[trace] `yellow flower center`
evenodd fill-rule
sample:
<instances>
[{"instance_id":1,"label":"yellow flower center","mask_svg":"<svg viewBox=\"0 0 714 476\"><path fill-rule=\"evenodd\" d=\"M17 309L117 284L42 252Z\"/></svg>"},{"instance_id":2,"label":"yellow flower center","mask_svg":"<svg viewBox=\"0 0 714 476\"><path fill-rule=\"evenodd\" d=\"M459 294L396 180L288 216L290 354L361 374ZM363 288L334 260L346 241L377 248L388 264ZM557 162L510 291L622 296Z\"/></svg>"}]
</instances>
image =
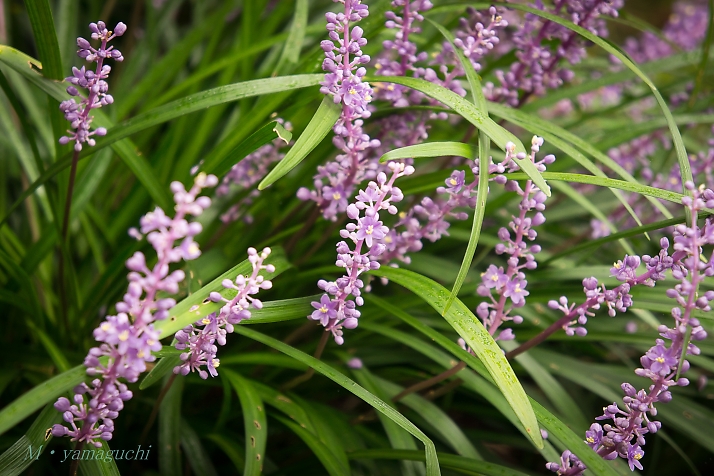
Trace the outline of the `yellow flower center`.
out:
<instances>
[{"instance_id":1,"label":"yellow flower center","mask_svg":"<svg viewBox=\"0 0 714 476\"><path fill-rule=\"evenodd\" d=\"M352 95L358 94L357 93L357 91L353 88L352 88L349 90L349 94Z\"/></svg>"},{"instance_id":2,"label":"yellow flower center","mask_svg":"<svg viewBox=\"0 0 714 476\"><path fill-rule=\"evenodd\" d=\"M595 441L593 437L590 437L586 438L586 440L587 442L592 444Z\"/></svg>"},{"instance_id":3,"label":"yellow flower center","mask_svg":"<svg viewBox=\"0 0 714 476\"><path fill-rule=\"evenodd\" d=\"M324 305L318 310L323 313L327 313L328 311L327 307Z\"/></svg>"},{"instance_id":4,"label":"yellow flower center","mask_svg":"<svg viewBox=\"0 0 714 476\"><path fill-rule=\"evenodd\" d=\"M665 359L662 357L658 357L654 360L657 362L661 364L665 362Z\"/></svg>"},{"instance_id":5,"label":"yellow flower center","mask_svg":"<svg viewBox=\"0 0 714 476\"><path fill-rule=\"evenodd\" d=\"M613 266L617 269L620 269L622 266L623 265L619 262L615 262Z\"/></svg>"},{"instance_id":6,"label":"yellow flower center","mask_svg":"<svg viewBox=\"0 0 714 476\"><path fill-rule=\"evenodd\" d=\"M123 331L118 335L118 337L120 341L124 341L128 340L129 336L129 334L127 330Z\"/></svg>"},{"instance_id":7,"label":"yellow flower center","mask_svg":"<svg viewBox=\"0 0 714 476\"><path fill-rule=\"evenodd\" d=\"M211 323L210 319L206 317L207 318L203 318L201 322L205 325L207 325Z\"/></svg>"},{"instance_id":8,"label":"yellow flower center","mask_svg":"<svg viewBox=\"0 0 714 476\"><path fill-rule=\"evenodd\" d=\"M373 227L374 226L370 225L367 227L366 234L370 235L373 234Z\"/></svg>"},{"instance_id":9,"label":"yellow flower center","mask_svg":"<svg viewBox=\"0 0 714 476\"><path fill-rule=\"evenodd\" d=\"M220 365L220 360L218 359L213 359L212 362L214 368L218 368Z\"/></svg>"},{"instance_id":10,"label":"yellow flower center","mask_svg":"<svg viewBox=\"0 0 714 476\"><path fill-rule=\"evenodd\" d=\"M634 459L639 460L642 458L642 454L638 453L637 452L634 456Z\"/></svg>"},{"instance_id":11,"label":"yellow flower center","mask_svg":"<svg viewBox=\"0 0 714 476\"><path fill-rule=\"evenodd\" d=\"M457 180L453 178L452 177L449 181L452 186L456 186L458 182L457 181Z\"/></svg>"},{"instance_id":12,"label":"yellow flower center","mask_svg":"<svg viewBox=\"0 0 714 476\"><path fill-rule=\"evenodd\" d=\"M334 192L333 195L333 199L336 200L340 200L341 198L341 194L338 192Z\"/></svg>"}]
</instances>

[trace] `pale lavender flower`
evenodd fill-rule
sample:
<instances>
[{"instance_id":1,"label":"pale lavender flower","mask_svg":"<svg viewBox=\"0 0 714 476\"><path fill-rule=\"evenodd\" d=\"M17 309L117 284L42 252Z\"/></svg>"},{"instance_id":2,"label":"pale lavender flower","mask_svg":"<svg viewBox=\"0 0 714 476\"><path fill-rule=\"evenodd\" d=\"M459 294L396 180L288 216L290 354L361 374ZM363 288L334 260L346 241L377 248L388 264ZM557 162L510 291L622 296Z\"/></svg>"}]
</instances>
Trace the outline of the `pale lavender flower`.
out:
<instances>
[{"instance_id":1,"label":"pale lavender flower","mask_svg":"<svg viewBox=\"0 0 714 476\"><path fill-rule=\"evenodd\" d=\"M125 24L121 22L117 24L113 32L108 30L103 21L89 24L92 39L102 41L98 48L92 47L89 41L81 37L77 38L78 56L89 62L97 62L95 71L87 70L84 66L80 68L72 67L73 75L64 79L73 85L67 87L68 94L75 97L80 95L78 88L87 90L87 95L78 102L73 98L61 102L60 109L71 124L72 130L68 130L68 135L60 138L59 143L64 145L74 141L74 151L81 152L84 142L91 146L95 145L94 135L101 136L105 135L107 131L102 127L91 130L93 116L89 114L91 110L113 103L113 97L108 94L108 85L106 81L111 71L111 67L104 64L104 59L112 59L116 61L123 61L123 57L120 51L111 46L107 46L111 40L124 34L127 28Z\"/></svg>"},{"instance_id":2,"label":"pale lavender flower","mask_svg":"<svg viewBox=\"0 0 714 476\"><path fill-rule=\"evenodd\" d=\"M513 36L517 60L513 63L508 71L497 70L495 74L500 84L486 83L484 91L487 98L494 101L504 102L512 106L520 106L530 95L542 95L549 89L557 88L574 77L572 71L558 66L562 58L572 64L580 62L585 56L585 43L578 34L566 28L533 14L527 13L523 24ZM606 26L602 16L617 16L619 10L624 4L624 0L557 0L551 5L546 6L539 0L533 6L538 9L564 17L602 37L607 36Z\"/></svg>"},{"instance_id":3,"label":"pale lavender flower","mask_svg":"<svg viewBox=\"0 0 714 476\"><path fill-rule=\"evenodd\" d=\"M537 234L534 228L545 222L544 212L546 196L531 180L527 180L522 190L517 181L505 181L503 175L496 183L505 183L506 190L514 191L522 197L518 216L513 216L508 228L504 227L499 230L498 235L502 242L495 247L496 254L508 255L506 270L491 265L482 276L482 282L477 288L478 295L489 298L476 308L476 313L490 333L494 336L503 322L512 320L516 325L524 320L520 315L512 314L514 309L524 306L528 293L524 270L534 270L537 266L534 255L542 250L538 244L527 245L527 242L536 240ZM506 150L506 160L493 169L504 171L506 167L511 171L519 170L518 160L530 160L542 173L547 165L553 163L556 157L549 155L538 161L536 155L543 143L543 138L533 136L531 152L527 158L524 154L515 154L515 145L508 144ZM496 336L497 340L512 340L515 336L511 329L505 329Z\"/></svg>"},{"instance_id":4,"label":"pale lavender flower","mask_svg":"<svg viewBox=\"0 0 714 476\"><path fill-rule=\"evenodd\" d=\"M691 365L683 356L700 354L700 350L692 341L704 340L708 334L692 314L693 310L710 311L710 301L714 300L714 291L698 292L699 284L707 277L714 276L714 253L705 258L703 247L714 244L714 224L711 217L706 218L703 229L697 223L698 212L704 208L714 206L714 190L696 187L689 181L685 187L692 193L692 197L685 196L682 200L690 215L692 226L678 225L674 230L674 253L670 259L666 253L669 243L666 239L662 240L663 251L657 258L643 257L652 280L664 278L663 270L668 266L678 283L666 293L677 302L671 314L676 324L670 328L663 324L658 328L661 338L639 359L642 367L635 370L636 375L650 379L652 383L645 389L638 390L628 382L621 385L624 395L622 408L616 402L603 408L603 415L596 420L609 420L613 422L602 425L594 423L586 433L586 443L605 459L625 458L631 470L644 468L640 462L644 455L645 435L659 431L661 423L653 419L657 414L655 403L667 403L673 398L669 387L689 385L689 380L678 375L687 371ZM634 261L625 259L618 268L635 265ZM630 272L622 273L623 279L633 279ZM686 337L689 332L691 338L689 342Z\"/></svg>"},{"instance_id":5,"label":"pale lavender flower","mask_svg":"<svg viewBox=\"0 0 714 476\"><path fill-rule=\"evenodd\" d=\"M110 315L93 333L100 346L91 349L84 361L88 375L95 377L90 384L82 383L74 388L73 401L61 396L54 407L63 414L63 419L71 428L58 423L52 427L53 436L70 436L72 440L101 447L100 439L107 441L111 439L114 426L113 422L126 401L132 398L132 393L119 378L131 383L137 381L140 374L146 370L146 363L156 360L152 352L160 350L159 333L153 326L153 321L165 319L176 302L172 297L158 297L159 292L170 295L178 293L178 286L185 276L182 270L169 271L169 264L197 258L201 253L193 238L202 230L200 223L187 221L187 216L199 216L212 203L208 197L198 196L203 188L216 186L217 177L201 173L195 178L193 187L187 192L181 182L172 182L171 187L176 205L174 218L169 218L160 207L141 218L141 233L134 229L134 236L145 234L157 253L157 263L150 269L142 252L136 252L127 262L129 286L123 300L116 304L117 315ZM99 360L107 357L106 364Z\"/></svg>"},{"instance_id":6,"label":"pale lavender flower","mask_svg":"<svg viewBox=\"0 0 714 476\"><path fill-rule=\"evenodd\" d=\"M363 305L362 290L365 286L360 276L364 272L380 268L378 257L387 249L383 242L389 230L379 219L379 213L384 210L393 215L397 213L396 203L403 199L403 193L394 184L397 178L413 173L413 167L390 161L389 166L392 173L389 179L383 171L378 174L376 182L370 181L366 189L360 191L354 202L349 205L346 210L348 217L354 222L347 224L340 234L343 239L351 241L353 246L344 241L337 242L337 258L336 265L345 269L345 275L332 282L320 280L317 285L325 292L319 302L311 303L315 311L307 318L319 321L326 331L330 331L339 346L344 342L342 328L352 329L357 327L360 314L356 307Z\"/></svg>"},{"instance_id":7,"label":"pale lavender flower","mask_svg":"<svg viewBox=\"0 0 714 476\"><path fill-rule=\"evenodd\" d=\"M250 154L234 165L228 173L224 176L216 190L216 196L223 197L230 195L230 193L250 190L251 191L219 217L225 223L232 222L241 218L244 222L249 224L253 222L253 216L246 212L246 209L260 193L257 189L252 189L255 184L267 174L270 165L282 159L285 155L281 150L288 145L282 138L277 138L271 143L263 145L254 152ZM276 119L288 130L292 130L291 124L280 119Z\"/></svg>"},{"instance_id":8,"label":"pale lavender flower","mask_svg":"<svg viewBox=\"0 0 714 476\"><path fill-rule=\"evenodd\" d=\"M226 335L234 331L234 326L242 321L251 317L250 308L262 309L262 302L251 296L258 293L262 289L270 289L272 285L271 281L265 279L259 273L264 270L269 273L273 273L276 267L263 264L271 252L270 248L265 248L259 253L253 248L248 248L248 258L252 266L252 272L249 276L238 275L235 280L225 279L222 284L225 289L222 294L217 292L212 292L209 297L211 301L225 303L219 311L211 314L182 329L175 334L176 342L176 349L184 351L180 357L183 363L173 368L173 373L185 375L196 370L202 379L207 379L209 374L213 377L218 375L217 369L221 363L217 356L217 344L222 346L226 344Z\"/></svg>"},{"instance_id":9,"label":"pale lavender flower","mask_svg":"<svg viewBox=\"0 0 714 476\"><path fill-rule=\"evenodd\" d=\"M336 13L330 12L326 14L328 35L330 39L321 41L321 46L326 55L321 68L327 72L320 91L324 94L332 96L335 103L342 105L342 112L333 129L335 133L333 144L343 152L334 161L318 168L318 172L314 177L315 190L311 191L303 186L296 195L302 200L311 200L316 202L321 209L325 218L335 221L338 213L343 213L347 204L345 197L352 194L356 185L365 178L365 173L362 165L365 159L366 150L379 146L379 140L371 139L363 130L363 120L371 115L367 105L372 101L372 87L362 79L366 74L365 64L369 63L370 57L362 53L362 48L367 42L361 27L351 25L368 16L368 7L359 0L333 0L344 5L344 12Z\"/></svg>"},{"instance_id":10,"label":"pale lavender flower","mask_svg":"<svg viewBox=\"0 0 714 476\"><path fill-rule=\"evenodd\" d=\"M565 450L562 455L559 463L547 463L546 468L551 471L556 473L560 476L581 476L586 469L585 465L581 462L577 456L568 450Z\"/></svg>"}]
</instances>

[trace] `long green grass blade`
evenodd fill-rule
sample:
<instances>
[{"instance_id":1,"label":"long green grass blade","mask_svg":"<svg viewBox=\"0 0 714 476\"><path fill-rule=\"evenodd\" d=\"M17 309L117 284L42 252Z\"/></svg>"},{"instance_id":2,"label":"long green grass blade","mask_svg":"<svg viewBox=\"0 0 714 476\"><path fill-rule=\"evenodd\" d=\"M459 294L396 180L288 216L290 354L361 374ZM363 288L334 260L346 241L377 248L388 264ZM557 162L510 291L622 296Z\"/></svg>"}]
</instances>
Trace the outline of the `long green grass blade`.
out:
<instances>
[{"instance_id":1,"label":"long green grass blade","mask_svg":"<svg viewBox=\"0 0 714 476\"><path fill-rule=\"evenodd\" d=\"M527 476L527 474L507 467L470 458L442 453L437 453L439 463L445 468L458 471L458 470L467 471L467 474L476 474L486 476ZM348 456L352 459L391 459L417 461L424 461L424 456L422 452L406 450L388 449L368 449L364 450L359 450L348 453Z\"/></svg>"},{"instance_id":2,"label":"long green grass blade","mask_svg":"<svg viewBox=\"0 0 714 476\"><path fill-rule=\"evenodd\" d=\"M488 117L487 113L452 91L422 79L405 77L388 77L381 76L367 78L373 82L389 82L403 85L421 92L445 104L472 124L479 130L483 130L500 149L505 151L508 141L516 145L516 152L526 152L522 143L511 133L500 126ZM518 163L522 169L546 195L550 196L550 189L534 164L528 161L522 161Z\"/></svg>"},{"instance_id":3,"label":"long green grass blade","mask_svg":"<svg viewBox=\"0 0 714 476\"><path fill-rule=\"evenodd\" d=\"M222 370L238 395L243 413L245 436L245 465L243 471L244 476L261 475L267 442L267 421L265 407L259 395L250 382L231 370Z\"/></svg>"},{"instance_id":4,"label":"long green grass blade","mask_svg":"<svg viewBox=\"0 0 714 476\"><path fill-rule=\"evenodd\" d=\"M453 304L443 316L446 320L468 344L485 366L496 384L518 417L530 439L537 448L542 448L543 444L537 421L527 396L513 370L493 338L483 326L478 319L460 300L455 299ZM414 272L396 268L382 267L372 273L382 276L403 286L421 297L438 312L442 311L449 296L449 292L439 284Z\"/></svg>"},{"instance_id":5,"label":"long green grass blade","mask_svg":"<svg viewBox=\"0 0 714 476\"><path fill-rule=\"evenodd\" d=\"M262 190L271 185L294 168L325 138L340 116L341 108L337 103L336 105L330 96L325 96L322 101L318 109L299 138L285 156L258 185L258 189Z\"/></svg>"},{"instance_id":6,"label":"long green grass blade","mask_svg":"<svg viewBox=\"0 0 714 476\"><path fill-rule=\"evenodd\" d=\"M407 431L418 439L425 445L427 476L435 476L440 474L434 443L419 429L402 415L387 404L332 367L311 356L266 335L239 325L234 331L286 354L306 364L317 372L325 376L366 402L378 411L386 415Z\"/></svg>"}]
</instances>

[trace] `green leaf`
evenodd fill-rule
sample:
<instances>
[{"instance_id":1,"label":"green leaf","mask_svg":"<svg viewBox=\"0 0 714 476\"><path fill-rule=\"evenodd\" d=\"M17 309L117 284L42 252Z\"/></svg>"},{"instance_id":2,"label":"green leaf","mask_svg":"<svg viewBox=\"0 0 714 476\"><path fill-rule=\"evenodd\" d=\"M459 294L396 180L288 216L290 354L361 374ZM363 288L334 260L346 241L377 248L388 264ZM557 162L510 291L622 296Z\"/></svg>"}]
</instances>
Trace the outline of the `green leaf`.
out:
<instances>
[{"instance_id":1,"label":"green leaf","mask_svg":"<svg viewBox=\"0 0 714 476\"><path fill-rule=\"evenodd\" d=\"M159 470L162 476L173 476L182 473L181 454L179 450L181 431L181 405L182 395L185 379L181 378L174 378L160 405L158 423L159 459ZM164 380L164 384L168 384L170 377Z\"/></svg>"},{"instance_id":2,"label":"green leaf","mask_svg":"<svg viewBox=\"0 0 714 476\"><path fill-rule=\"evenodd\" d=\"M79 470L82 475L89 476L121 476L114 459L112 458L108 460L106 458L102 460L91 459L83 460L85 459L80 460ZM99 448L92 448L89 450L103 451L102 454L107 455L111 450L107 442L102 440L98 440L101 445Z\"/></svg>"},{"instance_id":3,"label":"green leaf","mask_svg":"<svg viewBox=\"0 0 714 476\"><path fill-rule=\"evenodd\" d=\"M441 437L445 441L451 446L455 452L462 456L475 459L483 459L459 426L438 406L416 393L413 393L408 395L400 400L403 404L410 408L422 418L428 422ZM391 397L399 394L404 388L389 381L376 376L372 376L373 381L378 385Z\"/></svg>"},{"instance_id":4,"label":"green leaf","mask_svg":"<svg viewBox=\"0 0 714 476\"><path fill-rule=\"evenodd\" d=\"M499 148L505 151L507 142L511 142L516 145L516 152L526 153L522 143L518 140L516 136L500 126L488 117L487 113L455 93L443 87L422 79L403 77L390 77L380 76L368 78L371 82L389 82L403 85L421 92L428 96L433 98L448 106L471 123L478 129L486 133ZM527 160L517 162L521 168L546 195L550 197L550 189L533 163Z\"/></svg>"},{"instance_id":5,"label":"green leaf","mask_svg":"<svg viewBox=\"0 0 714 476\"><path fill-rule=\"evenodd\" d=\"M331 96L325 96L316 112L299 138L285 156L258 185L258 190L263 190L271 185L290 171L300 163L328 134L340 116L342 108L337 104L335 104Z\"/></svg>"},{"instance_id":6,"label":"green leaf","mask_svg":"<svg viewBox=\"0 0 714 476\"><path fill-rule=\"evenodd\" d=\"M329 475L334 476L338 476L350 474L349 467L346 468L334 455L330 450L327 445L320 441L314 434L286 418L274 415L274 417L299 437L310 449L320 461Z\"/></svg>"},{"instance_id":7,"label":"green leaf","mask_svg":"<svg viewBox=\"0 0 714 476\"><path fill-rule=\"evenodd\" d=\"M485 398L525 434L510 406L504 400L492 381L490 376L478 359L471 354L466 352L455 342L402 310L371 294L369 300L419 331L448 351L458 359L466 361L469 367L477 371L480 376L466 368L457 374L464 382L464 386ZM553 436L558 439L568 448L574 451L594 474L617 476L617 472L605 461L584 443L581 435L575 433L547 410L531 398L531 404L540 424ZM457 361L409 334L365 321L360 327L375 331L401 342L447 368L453 367ZM548 461L556 461L560 456L546 439L545 450L540 451Z\"/></svg>"},{"instance_id":8,"label":"green leaf","mask_svg":"<svg viewBox=\"0 0 714 476\"><path fill-rule=\"evenodd\" d=\"M280 73L292 69L297 65L303 45L307 26L309 10L308 0L296 0L295 11L291 27L277 66L276 73Z\"/></svg>"},{"instance_id":9,"label":"green leaf","mask_svg":"<svg viewBox=\"0 0 714 476\"><path fill-rule=\"evenodd\" d=\"M262 343L296 359L304 363L352 393L391 419L418 439L425 445L427 476L434 476L440 474L434 443L420 430L412 423L386 403L375 396L337 370L315 358L279 341L268 336L243 326L236 326L235 332Z\"/></svg>"},{"instance_id":10,"label":"green leaf","mask_svg":"<svg viewBox=\"0 0 714 476\"><path fill-rule=\"evenodd\" d=\"M45 446L49 444L49 439L45 439L45 432L50 428L61 421L61 413L56 410L53 405L46 405L42 411L34 421L26 433L4 452L0 456L0 473L4 476L14 476L22 474L39 456L43 454Z\"/></svg>"},{"instance_id":11,"label":"green leaf","mask_svg":"<svg viewBox=\"0 0 714 476\"><path fill-rule=\"evenodd\" d=\"M490 154L490 140L482 131L479 135L479 182L477 191L475 211L467 248L454 284L441 314L445 315L456 298L468 274L479 240L483 221L485 214L488 191L488 186L489 174L487 173L489 165L488 159Z\"/></svg>"},{"instance_id":12,"label":"green leaf","mask_svg":"<svg viewBox=\"0 0 714 476\"><path fill-rule=\"evenodd\" d=\"M218 475L209 455L203 446L199 437L193 429L189 425L184 418L181 424L181 446L193 472L198 476L216 476Z\"/></svg>"},{"instance_id":13,"label":"green leaf","mask_svg":"<svg viewBox=\"0 0 714 476\"><path fill-rule=\"evenodd\" d=\"M245 464L243 472L244 476L261 475L267 442L267 422L264 404L257 392L250 382L231 370L224 370L220 372L227 378L238 395L243 413L245 436Z\"/></svg>"},{"instance_id":14,"label":"green leaf","mask_svg":"<svg viewBox=\"0 0 714 476\"><path fill-rule=\"evenodd\" d=\"M252 264L246 259L181 301L169 311L169 317L156 323L154 327L161 332L161 338L173 334L184 327L211 313L219 310L223 304L211 302L208 298L211 292L221 292L225 298L229 299L235 295L235 291L226 290L221 284L224 279L234 280L240 274L245 274L252 270ZM273 264L276 270L274 273L260 272L267 280L280 274L290 267L289 263L286 261L284 251L279 247L275 247L266 261L267 264ZM252 319L258 321L267 314L266 320L274 322L277 317L269 305L265 303L267 310L251 310ZM294 307L301 307L307 298L289 300L286 306L294 311ZM285 303L273 305L280 311L285 311Z\"/></svg>"},{"instance_id":15,"label":"green leaf","mask_svg":"<svg viewBox=\"0 0 714 476\"><path fill-rule=\"evenodd\" d=\"M625 180L632 183L640 183L620 165L599 149L571 132L537 116L523 111L495 103L490 103L490 110L493 114L544 138L549 143L563 151L594 175L606 177L605 173L596 166L584 155L579 152L575 147L590 155L595 159L612 170ZM638 224L642 225L641 221L622 194L612 190L615 195ZM651 203L667 218L671 218L669 211L658 201L648 196Z\"/></svg>"},{"instance_id":16,"label":"green leaf","mask_svg":"<svg viewBox=\"0 0 714 476\"><path fill-rule=\"evenodd\" d=\"M568 182L583 183L605 187L613 188L661 199L674 203L681 204L683 195L675 192L644 185L603 177L599 177L581 174L553 172L544 172L543 176L548 179ZM509 179L524 179L527 177L522 173L507 174ZM714 210L704 208L703 210L709 213L714 213Z\"/></svg>"},{"instance_id":17,"label":"green leaf","mask_svg":"<svg viewBox=\"0 0 714 476\"><path fill-rule=\"evenodd\" d=\"M527 476L527 474L507 467L470 458L442 453L437 454L439 462L444 468L468 471L466 474L475 474L487 476ZM390 459L420 461L424 461L424 456L422 452L407 450L383 449L367 449L350 452L347 455L352 459Z\"/></svg>"},{"instance_id":18,"label":"green leaf","mask_svg":"<svg viewBox=\"0 0 714 476\"><path fill-rule=\"evenodd\" d=\"M536 418L527 396L513 370L496 343L477 317L460 301L460 300L455 299L453 305L443 316L447 321L467 343L485 366L496 384L501 391L521 422L527 434L537 448L543 448L543 442ZM414 272L396 268L382 267L372 273L378 276L382 276L403 286L418 295L439 312L444 309L450 293L439 284Z\"/></svg>"},{"instance_id":19,"label":"green leaf","mask_svg":"<svg viewBox=\"0 0 714 476\"><path fill-rule=\"evenodd\" d=\"M179 353L175 355L162 357L142 380L139 387L141 391L160 381L165 376L172 372L174 368L182 363Z\"/></svg>"},{"instance_id":20,"label":"green leaf","mask_svg":"<svg viewBox=\"0 0 714 476\"><path fill-rule=\"evenodd\" d=\"M416 443L412 436L389 418L380 413L378 416L392 448L398 449L417 450ZM355 378L364 388L395 408L394 404L388 401L388 397L374 381L372 375L366 367L363 367L359 370L353 372ZM406 476L415 476L424 474L424 466L418 463L402 461L401 464L401 473Z\"/></svg>"},{"instance_id":21,"label":"green leaf","mask_svg":"<svg viewBox=\"0 0 714 476\"><path fill-rule=\"evenodd\" d=\"M292 134L288 131L278 121L273 121L257 130L233 149L224 157L213 155L206 159L200 169L207 173L222 177L230 171L232 167L253 152L262 146L268 144L277 139L281 139L287 146L292 138Z\"/></svg>"},{"instance_id":22,"label":"green leaf","mask_svg":"<svg viewBox=\"0 0 714 476\"><path fill-rule=\"evenodd\" d=\"M448 156L454 156L472 159L477 155L477 148L470 145L459 142L429 142L393 149L386 153L380 158L380 162L383 163L393 160L408 158L418 158Z\"/></svg>"},{"instance_id":23,"label":"green leaf","mask_svg":"<svg viewBox=\"0 0 714 476\"><path fill-rule=\"evenodd\" d=\"M679 129L666 102L655 85L645 73L626 55L607 41L587 30L569 21L547 12L519 4L513 4L509 7L536 15L569 29L602 48L607 52L617 58L649 87L662 111L673 139L682 178L682 184L693 179L688 157ZM687 196L692 194L683 187L683 191Z\"/></svg>"},{"instance_id":24,"label":"green leaf","mask_svg":"<svg viewBox=\"0 0 714 476\"><path fill-rule=\"evenodd\" d=\"M306 74L253 80L221 86L184 97L140 114L128 120L108 128L107 134L92 150L96 151L100 148L148 128L191 113L215 106L232 102L245 98L298 89L318 85L323 78L321 74Z\"/></svg>"},{"instance_id":25,"label":"green leaf","mask_svg":"<svg viewBox=\"0 0 714 476\"><path fill-rule=\"evenodd\" d=\"M2 434L49 402L57 398L83 381L85 377L86 369L83 365L79 365L36 386L5 407L0 412L0 434Z\"/></svg>"}]
</instances>

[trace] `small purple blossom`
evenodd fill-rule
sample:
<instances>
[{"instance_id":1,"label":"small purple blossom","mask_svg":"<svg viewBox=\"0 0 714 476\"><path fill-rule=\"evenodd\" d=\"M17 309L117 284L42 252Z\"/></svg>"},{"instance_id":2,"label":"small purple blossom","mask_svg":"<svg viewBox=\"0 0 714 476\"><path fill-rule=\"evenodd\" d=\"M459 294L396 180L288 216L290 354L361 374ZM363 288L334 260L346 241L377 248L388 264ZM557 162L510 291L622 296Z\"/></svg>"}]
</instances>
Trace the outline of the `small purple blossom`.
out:
<instances>
[{"instance_id":1,"label":"small purple blossom","mask_svg":"<svg viewBox=\"0 0 714 476\"><path fill-rule=\"evenodd\" d=\"M336 265L345 269L345 275L332 282L320 280L317 285L325 292L319 302L311 303L315 310L307 318L319 321L327 331L331 332L337 344L341 345L344 341L342 328L351 329L357 327L360 314L356 307L363 305L362 290L366 286L359 277L363 272L378 269L380 265L377 259L386 249L384 242L389 230L379 219L379 213L384 210L393 215L397 213L397 207L392 204L403 200L403 195L400 189L394 186L395 179L413 173L413 167L391 161L388 165L393 174L388 178L384 172L379 172L376 182L369 182L368 187L357 194L356 201L347 207L347 216L356 223L348 223L340 233L341 237L352 242L353 248L345 241L337 242L337 258Z\"/></svg>"},{"instance_id":2,"label":"small purple blossom","mask_svg":"<svg viewBox=\"0 0 714 476\"><path fill-rule=\"evenodd\" d=\"M641 261L631 256L617 263L612 272L627 282L621 284L629 291L630 283L654 285L654 281L664 279L664 271L670 268L673 278L679 282L666 293L677 302L671 312L676 324L671 328L661 324L658 329L661 337L640 359L642 367L635 370L635 374L651 380L651 384L645 389L637 390L632 384L625 382L621 387L625 395L621 407L615 402L603 408L603 415L596 419L612 421L603 425L593 424L586 433L586 443L602 457L607 460L619 457L626 459L631 470L644 468L640 462L644 455L645 436L649 433L656 433L661 427L661 423L653 419L658 413L654 403L667 403L673 398L670 387L689 385L689 380L678 375L687 371L691 365L683 356L700 354L700 349L692 342L706 339L707 333L692 314L694 310L711 311L709 303L714 297L714 292L708 291L698 295L696 290L705 277L714 276L714 254L704 258L703 247L714 244L714 230L711 216L705 219L704 228L697 224L698 212L704 208L714 206L714 190L696 187L689 181L685 186L693 196L681 198L690 215L692 226L678 225L674 230L674 255L668 256L669 241L664 237L660 243L663 248L658 257L641 257L647 268L647 272L639 276L632 274ZM584 286L590 299L609 299L606 292L602 294L593 277ZM690 341L685 337L690 332Z\"/></svg>"},{"instance_id":3,"label":"small purple blossom","mask_svg":"<svg viewBox=\"0 0 714 476\"><path fill-rule=\"evenodd\" d=\"M533 228L545 222L544 213L546 196L531 180L527 180L523 189L514 181L507 181L503 175L492 180L504 184L507 190L514 191L522 197L518 216L513 216L508 228L502 227L497 234L501 241L495 248L496 253L507 257L507 268L490 265L486 272L481 275L482 281L477 288L477 295L490 299L477 306L476 315L483 320L484 325L497 340L512 340L515 336L512 330L507 329L495 334L503 322L512 320L517 324L524 320L520 315L511 315L513 310L523 306L528 293L524 270L534 270L537 266L534 255L540 251L540 246L535 244L527 245L527 241L534 241L538 236ZM489 173L502 173L507 170L514 171L521 169L516 162L515 145L508 143L506 158L501 164L489 166ZM530 156L518 160L531 160L542 172L546 166L555 160L555 156L549 155L538 161L536 155L543 143L543 138L533 136ZM477 167L473 173L479 173Z\"/></svg>"},{"instance_id":4,"label":"small purple blossom","mask_svg":"<svg viewBox=\"0 0 714 476\"><path fill-rule=\"evenodd\" d=\"M352 194L356 185L366 178L370 178L369 172L364 166L367 150L381 145L378 140L370 138L363 130L363 120L371 116L368 105L372 100L373 92L371 86L362 79L366 74L364 66L370 61L370 57L362 53L362 47L368 43L361 27L352 25L368 16L368 7L359 0L333 0L344 5L344 12L326 14L328 35L330 39L320 42L325 55L322 67L326 72L320 91L324 94L331 96L336 104L342 104L341 116L333 128L334 133L333 144L342 151L334 161L318 168L318 172L314 177L315 191L303 187L297 192L298 199L315 201L327 219L336 220L338 213L343 213L347 204L346 197Z\"/></svg>"},{"instance_id":5,"label":"small purple blossom","mask_svg":"<svg viewBox=\"0 0 714 476\"><path fill-rule=\"evenodd\" d=\"M222 284L224 289L223 293L214 292L208 297L211 301L225 303L218 312L213 313L184 328L176 333L176 349L184 351L180 356L183 363L173 369L173 373L185 375L196 370L202 379L207 379L209 374L213 377L217 376L220 361L217 357L217 344L222 346L226 344L226 335L234 331L234 326L251 317L250 308L262 309L262 302L252 296L256 294L262 289L271 289L272 282L263 278L259 273L264 270L269 273L275 272L275 266L263 264L271 252L270 248L264 248L260 253L253 248L248 248L248 259L252 266L251 274L247 276L239 275L234 280L225 279ZM206 367L207 371L201 368Z\"/></svg>"},{"instance_id":6,"label":"small purple blossom","mask_svg":"<svg viewBox=\"0 0 714 476\"><path fill-rule=\"evenodd\" d=\"M108 94L108 85L106 81L111 71L111 67L103 64L105 59L112 59L120 62L124 60L120 51L111 46L107 46L111 40L124 34L127 28L125 24L121 22L117 24L113 32L108 30L104 22L100 21L89 25L92 39L101 41L100 46L95 49L86 39L79 37L77 41L78 49L77 55L89 62L97 62L95 71L87 70L84 66L80 68L72 67L72 76L65 78L72 86L67 87L67 94L75 97L80 95L78 88L87 89L87 96L78 102L73 98L61 102L60 109L71 124L72 130L68 130L68 135L60 138L59 143L64 145L74 141L74 151L81 152L84 142L91 146L95 145L94 135L101 136L106 135L107 130L102 127L91 130L92 117L89 111L113 103L113 97Z\"/></svg>"},{"instance_id":7,"label":"small purple blossom","mask_svg":"<svg viewBox=\"0 0 714 476\"><path fill-rule=\"evenodd\" d=\"M123 300L116 304L117 315L109 315L94 331L94 336L100 345L91 349L83 362L89 375L94 377L90 384L82 383L74 388L73 405L65 396L58 399L54 407L63 414L63 419L70 427L60 424L53 425L52 432L53 436L70 436L72 440L100 447L99 439L107 441L111 439L114 426L113 422L126 401L132 398L132 393L119 378L131 383L137 381L140 374L146 370L146 363L156 360L152 352L160 350L159 333L153 326L153 321L165 319L176 302L172 297L158 297L159 291L169 295L178 293L178 284L186 277L181 270L169 271L169 264L194 259L201 254L193 239L202 229L200 223L188 221L186 216L199 216L211 203L208 197L198 196L203 188L216 186L217 177L201 173L195 178L193 187L187 192L181 182L173 182L170 187L174 193L175 217L169 218L159 207L141 218L141 233L134 229L134 235L140 237L148 233L147 240L156 250L157 262L152 268L148 267L143 252L136 252L127 262L129 285Z\"/></svg>"}]
</instances>

